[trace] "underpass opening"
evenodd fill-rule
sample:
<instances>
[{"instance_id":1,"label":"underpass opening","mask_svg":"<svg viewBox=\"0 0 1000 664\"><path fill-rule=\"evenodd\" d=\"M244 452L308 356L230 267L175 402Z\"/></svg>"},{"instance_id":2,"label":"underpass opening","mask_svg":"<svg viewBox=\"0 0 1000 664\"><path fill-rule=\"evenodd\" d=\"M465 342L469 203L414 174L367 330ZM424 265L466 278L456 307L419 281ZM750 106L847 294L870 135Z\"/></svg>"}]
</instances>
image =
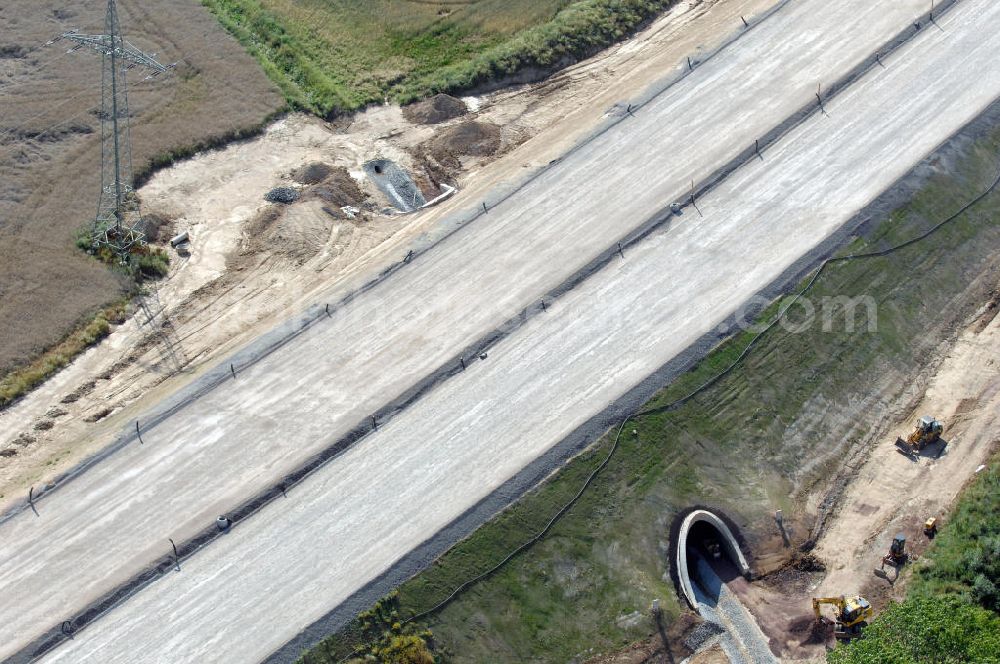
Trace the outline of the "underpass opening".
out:
<instances>
[{"instance_id":1,"label":"underpass opening","mask_svg":"<svg viewBox=\"0 0 1000 664\"><path fill-rule=\"evenodd\" d=\"M723 584L739 575L749 579L751 575L750 567L742 550L738 529L732 521L720 513L702 508L692 508L681 513L675 522L671 539L671 574L681 594L692 608L697 608L699 602L695 584L699 585L703 595L717 595L720 580ZM701 579L701 571L708 568L712 570L711 578Z\"/></svg>"},{"instance_id":2,"label":"underpass opening","mask_svg":"<svg viewBox=\"0 0 1000 664\"><path fill-rule=\"evenodd\" d=\"M417 210L426 204L426 200L423 194L408 172L393 161L386 159L374 159L364 164L363 168L366 174L396 209L402 212L411 212Z\"/></svg>"}]
</instances>

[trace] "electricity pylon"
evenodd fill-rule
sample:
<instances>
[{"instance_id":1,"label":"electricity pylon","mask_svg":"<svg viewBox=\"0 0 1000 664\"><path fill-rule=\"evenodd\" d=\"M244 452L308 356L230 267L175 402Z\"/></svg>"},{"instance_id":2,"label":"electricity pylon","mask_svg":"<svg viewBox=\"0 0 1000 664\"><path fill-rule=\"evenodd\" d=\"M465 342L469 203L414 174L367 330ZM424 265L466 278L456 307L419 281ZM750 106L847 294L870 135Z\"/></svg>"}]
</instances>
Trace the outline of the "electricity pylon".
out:
<instances>
[{"instance_id":1,"label":"electricity pylon","mask_svg":"<svg viewBox=\"0 0 1000 664\"><path fill-rule=\"evenodd\" d=\"M93 226L93 242L95 249L105 245L125 263L134 246L143 242L138 204L133 192L126 72L137 65L152 70L151 77L167 71L169 67L158 62L154 56L143 52L125 40L121 32L115 0L108 0L104 35L86 35L71 31L59 37L77 43L69 52L88 46L101 54L103 67L101 124L102 138L102 165L101 188L96 215Z\"/></svg>"}]
</instances>

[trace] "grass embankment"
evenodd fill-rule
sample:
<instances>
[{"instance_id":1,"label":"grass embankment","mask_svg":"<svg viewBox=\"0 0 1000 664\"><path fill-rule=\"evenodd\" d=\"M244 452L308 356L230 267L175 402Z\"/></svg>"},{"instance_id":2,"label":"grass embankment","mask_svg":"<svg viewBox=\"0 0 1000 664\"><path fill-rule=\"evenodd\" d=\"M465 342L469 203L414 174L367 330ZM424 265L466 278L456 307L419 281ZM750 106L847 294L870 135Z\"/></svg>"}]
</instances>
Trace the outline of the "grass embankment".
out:
<instances>
[{"instance_id":1,"label":"grass embankment","mask_svg":"<svg viewBox=\"0 0 1000 664\"><path fill-rule=\"evenodd\" d=\"M874 619L863 640L840 646L828 654L830 664L906 664L924 662L963 664L969 662L984 664L1000 662L1000 515L1000 456L963 492L953 513L931 547L914 569L907 599L901 603L893 604Z\"/></svg>"},{"instance_id":2,"label":"grass embankment","mask_svg":"<svg viewBox=\"0 0 1000 664\"><path fill-rule=\"evenodd\" d=\"M676 0L477 0L453 2L373 0L366 2L343 0L202 0L226 28L255 56L292 106L327 116L391 99L404 103L435 93L464 90L531 69L549 71L565 66L625 37Z\"/></svg>"},{"instance_id":3,"label":"grass embankment","mask_svg":"<svg viewBox=\"0 0 1000 664\"><path fill-rule=\"evenodd\" d=\"M828 479L840 465L843 444L853 444L893 413L887 408L941 340L946 338L987 298L987 290L969 286L1000 248L1000 195L995 194L927 240L885 257L837 264L823 275L809 295L818 306L824 296L872 296L878 304L877 329L872 333L861 318L851 333L842 322L827 333L818 324L796 335L778 326L764 337L739 368L681 408L630 420L618 453L577 504L539 542L413 629L433 628L436 652L444 661L471 662L567 661L584 653L609 651L655 632L645 613L652 598L660 598L667 621L679 613L679 604L667 576L666 553L669 524L678 510L695 502L714 504L726 510L742 527L769 522L771 509L785 509L786 523L811 522L798 499L812 482ZM395 609L404 618L432 608L461 583L485 571L542 528L607 454L611 441L607 436L399 589ZM992 181L1000 154L1000 132L975 142L956 163L953 176L934 175L911 201L844 250L844 254L891 246L922 232L978 194ZM665 404L704 382L739 355L753 335L745 333L732 338L652 400L645 409ZM357 621L304 655L307 664L333 663L370 639ZM619 619L639 611L635 621Z\"/></svg>"},{"instance_id":4,"label":"grass embankment","mask_svg":"<svg viewBox=\"0 0 1000 664\"><path fill-rule=\"evenodd\" d=\"M78 355L110 334L112 324L119 324L125 320L129 298L125 297L105 307L93 317L80 324L62 341L53 347L46 350L28 364L17 369L0 378L0 411L19 398L42 383L50 376L67 365Z\"/></svg>"}]
</instances>

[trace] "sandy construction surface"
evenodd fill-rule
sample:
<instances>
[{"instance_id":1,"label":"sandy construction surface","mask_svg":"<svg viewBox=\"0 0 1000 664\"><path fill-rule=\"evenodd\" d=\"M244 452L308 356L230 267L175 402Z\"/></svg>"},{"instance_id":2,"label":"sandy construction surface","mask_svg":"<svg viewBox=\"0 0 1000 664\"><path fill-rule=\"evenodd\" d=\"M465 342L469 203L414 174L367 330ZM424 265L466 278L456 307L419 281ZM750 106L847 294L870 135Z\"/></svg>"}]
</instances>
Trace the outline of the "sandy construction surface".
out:
<instances>
[{"instance_id":1,"label":"sandy construction surface","mask_svg":"<svg viewBox=\"0 0 1000 664\"><path fill-rule=\"evenodd\" d=\"M870 590L886 593L889 585L874 574L896 533L903 532L908 537L908 550L915 553L927 547L920 525L929 517L938 517L942 528L947 527L947 520L941 518L979 465L985 463L1000 442L1000 318L995 318L984 328L967 330L945 359L907 424L894 430L874 448L845 493L838 516L819 540L815 553L829 565L830 572L817 589L819 595L865 594ZM947 444L942 452L936 445L915 460L898 453L893 442L897 436L907 436L912 430L912 423L925 413L936 417L947 425L943 437ZM885 569L890 581L897 575L888 565Z\"/></svg>"},{"instance_id":2,"label":"sandy construction surface","mask_svg":"<svg viewBox=\"0 0 1000 664\"><path fill-rule=\"evenodd\" d=\"M982 25L1000 25L1000 8L985 0L966 0L940 21L942 31L927 31L827 106L827 115L813 117L771 149L763 161L750 163L699 202L703 218L691 211L576 288L490 350L488 359L447 381L295 489L183 564L185 569L149 587L53 652L51 660L78 661L90 655L105 662L136 661L135 643L144 643L142 658L203 659L223 646L234 660L258 660L460 514L587 418L677 354L832 232L1000 93L1000 74L989 67L1000 36L983 40ZM120 481L103 467L121 463L124 474L170 467L205 473L218 488L255 451L247 442L270 430L273 459L282 439L334 429L342 408L361 415L360 392L338 402L337 390L346 388L355 354L366 352L404 373L414 360L388 341L347 354L345 337L328 333L336 319L299 339L297 357L281 356L282 365L318 387L306 391L266 367L279 352L210 397L214 409L197 404L186 410L183 425L167 422L151 431L145 447L132 446L42 503L40 523L101 543L89 548L95 568L105 547L109 559L123 560L111 535L162 542L127 515L144 499L163 516L146 516L158 526L187 500L179 480L135 483L126 496L106 484L101 516L81 531L73 513L95 514L82 487L98 471L107 484ZM387 283L383 303L399 289L389 287L397 280L421 306L400 306L424 333L410 336L428 345L438 318L448 319L454 331L484 315L446 301L451 317L433 313L441 287L429 291L411 278L429 270L433 277L449 240ZM498 264L528 289L555 278L540 268L529 273L522 261ZM3 526L27 541L39 528L33 516L25 515ZM47 557L45 568L55 573L85 545L79 542ZM473 235L482 229L486 243L501 220L460 233L462 252L474 253ZM475 282L483 302L518 297L510 286L490 300L490 280ZM201 453L188 462L154 463L198 444ZM241 441L229 456L212 465L205 457L231 440ZM802 3L797 25L821 18L824 8ZM162 486L173 486L179 502L161 508ZM864 7L825 7L859 17ZM289 401L299 402L284 420L277 419ZM255 419L246 439L235 428ZM36 564L33 558L17 562L23 572ZM117 514L129 528L108 527ZM393 378L361 373L367 382ZM455 274L457 257L442 274ZM196 507L208 502L200 488ZM4 587L19 582L6 574ZM212 447L200 441L216 435ZM259 405L249 416L246 403ZM580 199L567 196L565 208Z\"/></svg>"}]
</instances>

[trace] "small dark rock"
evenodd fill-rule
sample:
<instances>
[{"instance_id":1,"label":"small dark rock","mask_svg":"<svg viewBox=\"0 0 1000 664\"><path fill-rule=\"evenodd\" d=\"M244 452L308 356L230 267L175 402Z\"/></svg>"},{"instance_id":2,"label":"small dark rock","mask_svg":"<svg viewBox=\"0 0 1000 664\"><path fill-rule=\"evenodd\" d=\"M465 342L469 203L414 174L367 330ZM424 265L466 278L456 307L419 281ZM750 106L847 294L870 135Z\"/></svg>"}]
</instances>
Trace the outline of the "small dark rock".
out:
<instances>
[{"instance_id":1,"label":"small dark rock","mask_svg":"<svg viewBox=\"0 0 1000 664\"><path fill-rule=\"evenodd\" d=\"M264 197L267 202L289 204L297 200L299 193L294 189L290 187L276 187L268 192Z\"/></svg>"},{"instance_id":2,"label":"small dark rock","mask_svg":"<svg viewBox=\"0 0 1000 664\"><path fill-rule=\"evenodd\" d=\"M13 443L18 446L25 447L36 442L36 438L26 432L22 432L14 439Z\"/></svg>"}]
</instances>

